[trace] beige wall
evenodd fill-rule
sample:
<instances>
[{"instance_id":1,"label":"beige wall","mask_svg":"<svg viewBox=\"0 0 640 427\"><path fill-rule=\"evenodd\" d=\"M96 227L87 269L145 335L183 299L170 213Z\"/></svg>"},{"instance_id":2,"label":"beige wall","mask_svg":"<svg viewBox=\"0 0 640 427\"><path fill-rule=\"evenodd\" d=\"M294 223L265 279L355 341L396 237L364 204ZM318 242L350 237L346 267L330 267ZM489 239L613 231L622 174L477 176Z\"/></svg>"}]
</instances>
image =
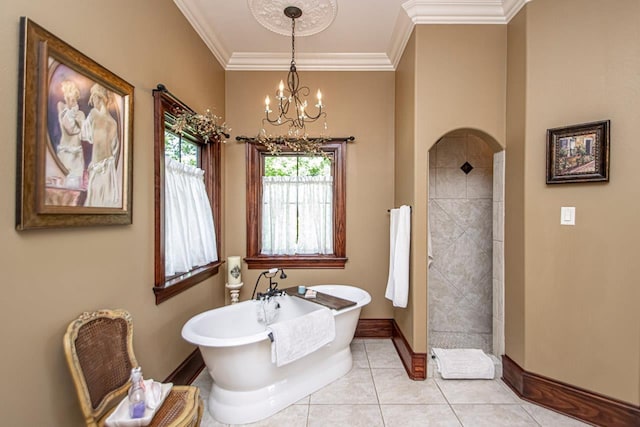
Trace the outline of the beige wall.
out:
<instances>
[{"instance_id":1,"label":"beige wall","mask_svg":"<svg viewBox=\"0 0 640 427\"><path fill-rule=\"evenodd\" d=\"M408 152L412 158L413 183L411 295L412 315L411 321L407 321L405 313L396 312L396 319L415 352L427 352L427 243L428 151L443 135L457 129L470 129L480 132L496 151L504 146L505 130L506 27L497 25L418 25L415 30L415 54L406 49L405 55L415 55L415 60L408 57L402 61L415 62L415 74L406 73L407 78L415 77L415 107L409 106L410 100L401 106L409 112L415 108L415 133L413 147L402 145L397 146L397 156L406 156ZM399 79L405 78L399 74Z\"/></svg>"},{"instance_id":2,"label":"beige wall","mask_svg":"<svg viewBox=\"0 0 640 427\"><path fill-rule=\"evenodd\" d=\"M414 31L409 40L396 70L395 80L396 94L395 117L396 124L395 141L395 157L394 192L395 206L408 205L413 206L415 194L414 182L415 168L414 159L415 155L414 148L416 128L416 36ZM420 298L415 295L421 293L414 284L412 276L410 278L409 301L406 309L399 308L394 310L393 317L409 342L413 347L414 339L414 308L418 303L418 308L421 308ZM412 266L421 261L416 259L416 251L412 245L411 262ZM414 219L411 224L416 224Z\"/></svg>"},{"instance_id":3,"label":"beige wall","mask_svg":"<svg viewBox=\"0 0 640 427\"><path fill-rule=\"evenodd\" d=\"M525 137L526 63L526 7L511 20L508 26L508 57L506 130L507 146L505 153L505 193L504 246L505 261L504 265L505 297L505 353L521 366L524 366L524 340L525 336L524 321L524 264L525 260L524 245L524 203Z\"/></svg>"},{"instance_id":4,"label":"beige wall","mask_svg":"<svg viewBox=\"0 0 640 427\"><path fill-rule=\"evenodd\" d=\"M223 302L222 273L160 305L155 305L153 291L153 188L153 111L151 91L160 81L193 108L215 107L224 114L224 75L221 68L171 0L151 0L96 2L58 1L3 1L0 5L0 89L6 101L0 107L0 121L5 132L0 167L0 208L2 291L0 307L2 347L2 424L9 426L81 426L81 413L62 350L62 337L69 322L84 310L123 307L132 313L135 325L134 344L137 356L146 376L162 380L176 368L193 349L180 336L181 325L193 315ZM23 14L135 86L133 225L16 232L14 227L19 18Z\"/></svg>"},{"instance_id":5,"label":"beige wall","mask_svg":"<svg viewBox=\"0 0 640 427\"><path fill-rule=\"evenodd\" d=\"M604 0L534 0L507 26L423 25L416 27L397 72L300 72L304 84L322 88L327 105L330 130L333 136L355 135L358 140L347 148L347 267L343 270L291 270L285 283L351 283L369 290L374 300L362 313L365 318L395 317L415 352L426 351L426 247L428 150L444 134L458 128L479 129L507 148L505 220L506 352L524 369L638 405L640 401L640 323L637 248L640 207L636 168L640 149L633 132L640 109L640 64L639 29L640 4L634 0L619 0L614 9ZM7 132L0 169L2 243L0 256L3 278L0 331L3 340L2 377L31 395L3 391L3 422L9 425L80 425L80 414L60 344L67 323L84 310L119 306L131 311L136 322L135 349L147 376L162 379L193 349L180 338L180 327L191 315L222 303L224 272L157 307L153 299L153 191L152 90L160 81L195 109L214 107L232 125L234 135L255 135L259 129L264 95L273 91L285 72L229 72L225 74L170 0L115 1L106 3L32 0L23 3L13 0L0 3L0 90L8 101L0 109L0 121ZM134 173L133 226L14 232L14 216L18 62L18 20L24 14L135 86ZM545 129L606 118L612 119L611 180L608 184L544 185ZM413 205L411 296L408 310L393 310L384 297L388 260L388 208L404 203ZM224 253L245 255L245 146L230 140L224 147ZM577 207L576 227L559 227L559 206ZM249 297L259 271L244 269L242 299Z\"/></svg>"},{"instance_id":6,"label":"beige wall","mask_svg":"<svg viewBox=\"0 0 640 427\"><path fill-rule=\"evenodd\" d=\"M317 283L338 283L351 284L367 290L372 295L372 302L363 310L362 318L388 318L392 316L391 303L383 298L388 275L389 231L389 218L387 210L393 206L394 156L394 72L311 72L299 71L301 83L310 87L313 94L320 87L327 107L329 133L336 137L354 135L357 141L347 144L346 208L347 212L347 255L349 259L344 269L313 270L307 269L287 270L288 278L280 283L281 287ZM227 119L233 128L233 135L257 136L264 111L264 97L268 94L273 98L278 82L286 77L286 66L282 72L226 72L226 103ZM245 145L231 140L224 147L226 167L225 206L226 218L227 254L246 256L246 190ZM242 277L245 284L241 292L241 299L249 298L260 270L248 270L243 262ZM313 126L309 129L311 136L318 133ZM264 290L267 282L262 282L258 290Z\"/></svg>"},{"instance_id":7,"label":"beige wall","mask_svg":"<svg viewBox=\"0 0 640 427\"><path fill-rule=\"evenodd\" d=\"M418 72L417 91L417 117L418 127L417 140L419 148L426 151L443 135L455 129L468 128L480 130L504 145L505 134L506 62L506 27L502 25L420 25L416 27L417 37L417 59L416 64Z\"/></svg>"},{"instance_id":8,"label":"beige wall","mask_svg":"<svg viewBox=\"0 0 640 427\"><path fill-rule=\"evenodd\" d=\"M635 131L640 109L640 47L640 3L634 0L621 0L613 4L600 0L535 0L526 7L526 120L524 132L524 311L524 369L637 405L640 401L640 297L638 253L640 206L637 167L640 150ZM611 176L608 182L545 186L545 130L550 128L605 119L611 119ZM576 206L576 226L559 226L560 206Z\"/></svg>"}]
</instances>

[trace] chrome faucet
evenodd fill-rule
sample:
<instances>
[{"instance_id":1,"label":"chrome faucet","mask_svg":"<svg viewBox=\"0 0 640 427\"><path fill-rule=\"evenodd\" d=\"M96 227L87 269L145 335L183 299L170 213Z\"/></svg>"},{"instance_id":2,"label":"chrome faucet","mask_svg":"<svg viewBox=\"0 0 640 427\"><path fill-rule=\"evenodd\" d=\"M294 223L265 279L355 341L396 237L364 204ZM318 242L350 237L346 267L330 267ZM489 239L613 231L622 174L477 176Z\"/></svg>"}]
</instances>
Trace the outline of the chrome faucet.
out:
<instances>
[{"instance_id":1,"label":"chrome faucet","mask_svg":"<svg viewBox=\"0 0 640 427\"><path fill-rule=\"evenodd\" d=\"M285 294L284 290L277 289L278 283L273 280L279 271L280 273L279 278L283 280L287 278L286 274L282 268L271 268L271 269L261 272L257 279L252 295L251 300L255 295L257 300L272 298L271 297L275 296L283 295ZM256 296L256 290L260 281L261 277L267 277L269 280L269 285L267 291L263 293L258 292Z\"/></svg>"}]
</instances>

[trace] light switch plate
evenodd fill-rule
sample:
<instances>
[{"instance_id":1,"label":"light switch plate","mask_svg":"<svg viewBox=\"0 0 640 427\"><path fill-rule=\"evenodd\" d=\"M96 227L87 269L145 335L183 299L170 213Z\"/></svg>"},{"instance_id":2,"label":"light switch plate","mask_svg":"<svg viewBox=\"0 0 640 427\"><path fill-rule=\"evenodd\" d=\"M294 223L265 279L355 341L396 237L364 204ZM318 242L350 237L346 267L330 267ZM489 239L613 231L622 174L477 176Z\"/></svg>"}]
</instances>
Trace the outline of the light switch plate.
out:
<instances>
[{"instance_id":1,"label":"light switch plate","mask_svg":"<svg viewBox=\"0 0 640 427\"><path fill-rule=\"evenodd\" d=\"M561 225L575 225L575 207L561 207Z\"/></svg>"}]
</instances>

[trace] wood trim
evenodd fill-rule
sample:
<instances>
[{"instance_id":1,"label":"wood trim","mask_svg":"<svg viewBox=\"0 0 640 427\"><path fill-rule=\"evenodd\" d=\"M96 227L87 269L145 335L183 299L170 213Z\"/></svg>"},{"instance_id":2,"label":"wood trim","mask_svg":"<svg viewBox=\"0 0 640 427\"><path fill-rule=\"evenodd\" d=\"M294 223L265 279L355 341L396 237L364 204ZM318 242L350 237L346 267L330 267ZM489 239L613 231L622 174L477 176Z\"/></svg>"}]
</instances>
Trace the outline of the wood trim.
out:
<instances>
[{"instance_id":1,"label":"wood trim","mask_svg":"<svg viewBox=\"0 0 640 427\"><path fill-rule=\"evenodd\" d=\"M344 257L326 256L322 255L312 256L280 256L259 255L251 257L245 257L244 259L249 269L267 269L271 268L275 265L281 268L295 269L298 268L311 268L315 269L336 268L344 268L348 258Z\"/></svg>"},{"instance_id":2,"label":"wood trim","mask_svg":"<svg viewBox=\"0 0 640 427\"><path fill-rule=\"evenodd\" d=\"M393 329L393 319L359 319L358 322L355 333L355 338L391 338Z\"/></svg>"},{"instance_id":3,"label":"wood trim","mask_svg":"<svg viewBox=\"0 0 640 427\"><path fill-rule=\"evenodd\" d=\"M426 353L415 353L402 333L394 319L359 319L356 329L355 338L391 338L395 348L399 355L409 377L414 380L422 380L426 379L427 356Z\"/></svg>"},{"instance_id":4,"label":"wood trim","mask_svg":"<svg viewBox=\"0 0 640 427\"><path fill-rule=\"evenodd\" d=\"M515 392L521 396L523 396L524 392L523 382L524 372L522 368L506 355L502 355L503 375L503 381L512 388Z\"/></svg>"},{"instance_id":5,"label":"wood trim","mask_svg":"<svg viewBox=\"0 0 640 427\"><path fill-rule=\"evenodd\" d=\"M171 94L159 85L158 90L153 90L154 106L154 285L153 289L157 305L184 291L210 277L218 273L222 261L218 260L205 266L199 267L174 278L167 278L165 274L165 197L164 192L165 172L165 113L175 114L182 110L193 111ZM204 178L206 191L211 205L217 239L216 238L217 253L221 255L221 154L220 141L215 141L208 143L196 135L191 135L198 145L201 158L201 167L205 172Z\"/></svg>"},{"instance_id":6,"label":"wood trim","mask_svg":"<svg viewBox=\"0 0 640 427\"><path fill-rule=\"evenodd\" d=\"M334 159L334 168L333 172L334 184L334 255L337 258L342 258L346 260L346 167L346 141L339 142L333 141L324 145L323 150L333 153Z\"/></svg>"},{"instance_id":7,"label":"wood trim","mask_svg":"<svg viewBox=\"0 0 640 427\"><path fill-rule=\"evenodd\" d=\"M246 214L247 228L246 239L247 255L244 259L249 269L260 269L269 268L275 265L287 268L344 268L347 261L346 252L346 141L342 140L323 144L322 150L334 157L332 161L334 185L333 198L334 210L333 214L334 228L334 253L330 255L280 256L261 255L262 197L262 177L264 173L263 157L271 154L268 149L260 144L246 143L247 176L246 195ZM282 151L282 154L297 154L290 151Z\"/></svg>"},{"instance_id":8,"label":"wood trim","mask_svg":"<svg viewBox=\"0 0 640 427\"><path fill-rule=\"evenodd\" d=\"M171 382L176 385L187 385L191 384L204 368L205 364L199 349L197 347L193 352L189 354L185 360L163 381L166 382Z\"/></svg>"},{"instance_id":9,"label":"wood trim","mask_svg":"<svg viewBox=\"0 0 640 427\"><path fill-rule=\"evenodd\" d=\"M341 310L345 308L355 306L357 302L345 299L332 295L318 291L315 294L315 298L306 299L305 292L299 293L298 291L299 287L297 286L282 289L286 294L293 297L302 299L335 310Z\"/></svg>"},{"instance_id":10,"label":"wood trim","mask_svg":"<svg viewBox=\"0 0 640 427\"><path fill-rule=\"evenodd\" d=\"M523 370L520 366L506 355L503 355L503 380L509 386L523 399L558 412L568 416L601 426L612 427L640 426L640 407L586 390L549 378Z\"/></svg>"},{"instance_id":11,"label":"wood trim","mask_svg":"<svg viewBox=\"0 0 640 427\"><path fill-rule=\"evenodd\" d=\"M164 115L165 109L169 109L171 105L162 92L157 92L153 91L154 103L154 289L160 289L164 288L165 276L165 230L164 226L165 222L165 209L164 184L165 180L164 147L164 134L165 126ZM155 304L160 304L157 300Z\"/></svg>"},{"instance_id":12,"label":"wood trim","mask_svg":"<svg viewBox=\"0 0 640 427\"><path fill-rule=\"evenodd\" d=\"M160 287L154 286L153 290L156 298L156 305L161 303L182 292L210 277L218 273L220 264L221 266L225 261L216 261L205 266L197 268L188 273L183 274L165 282L165 287Z\"/></svg>"},{"instance_id":13,"label":"wood trim","mask_svg":"<svg viewBox=\"0 0 640 427\"><path fill-rule=\"evenodd\" d=\"M413 380L426 380L427 357L427 353L415 353L412 349L396 322L393 319L393 332L392 341L400 357L409 377Z\"/></svg>"}]
</instances>

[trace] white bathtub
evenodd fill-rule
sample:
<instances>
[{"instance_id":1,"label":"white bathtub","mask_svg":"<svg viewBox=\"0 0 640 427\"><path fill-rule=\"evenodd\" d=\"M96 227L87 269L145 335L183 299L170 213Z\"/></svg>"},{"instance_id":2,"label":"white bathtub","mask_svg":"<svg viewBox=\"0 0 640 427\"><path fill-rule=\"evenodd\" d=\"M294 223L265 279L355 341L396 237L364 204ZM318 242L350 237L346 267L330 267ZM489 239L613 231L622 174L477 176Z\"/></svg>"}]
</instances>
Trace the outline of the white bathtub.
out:
<instances>
[{"instance_id":1,"label":"white bathtub","mask_svg":"<svg viewBox=\"0 0 640 427\"><path fill-rule=\"evenodd\" d=\"M208 371L214 381L208 402L210 414L219 422L230 424L240 424L254 422L270 416L346 374L352 367L350 344L354 335L361 309L370 302L371 298L367 292L355 287L343 285L318 285L309 287L315 290L357 302L357 305L337 311L332 310L335 317L336 339L315 352L282 367L277 367L271 360L271 343L265 326L257 321L256 308L259 302L252 300L211 310L194 316L183 326L182 335L185 340L199 346ZM293 318L321 308L318 304L291 296L278 297L281 306L276 322Z\"/></svg>"}]
</instances>

